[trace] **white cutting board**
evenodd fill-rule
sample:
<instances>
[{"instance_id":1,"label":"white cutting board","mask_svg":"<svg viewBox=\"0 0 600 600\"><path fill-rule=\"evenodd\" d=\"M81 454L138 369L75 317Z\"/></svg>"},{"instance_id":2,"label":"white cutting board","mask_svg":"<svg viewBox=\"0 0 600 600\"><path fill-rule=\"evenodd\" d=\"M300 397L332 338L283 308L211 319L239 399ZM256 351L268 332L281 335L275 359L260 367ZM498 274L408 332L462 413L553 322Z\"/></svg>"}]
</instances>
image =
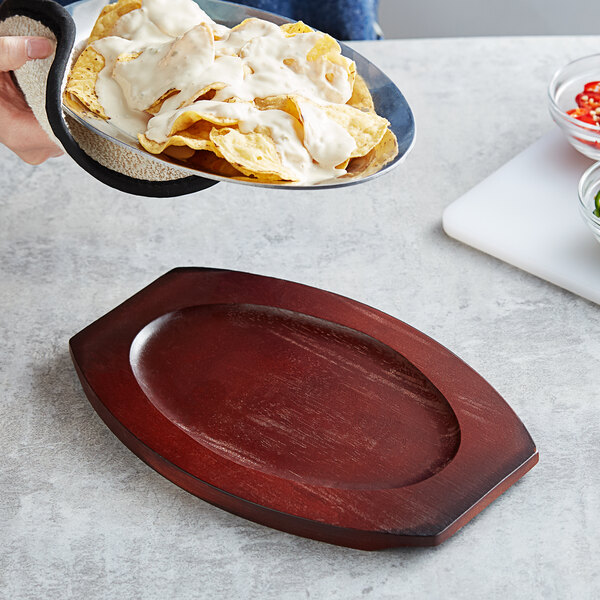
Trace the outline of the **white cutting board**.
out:
<instances>
[{"instance_id":1,"label":"white cutting board","mask_svg":"<svg viewBox=\"0 0 600 600\"><path fill-rule=\"evenodd\" d=\"M559 130L553 130L506 164L463 196L447 207L443 215L443 226L446 233L454 238L596 303L600 303L600 246L579 214L577 190L580 177L593 162L581 155L570 146Z\"/></svg>"}]
</instances>

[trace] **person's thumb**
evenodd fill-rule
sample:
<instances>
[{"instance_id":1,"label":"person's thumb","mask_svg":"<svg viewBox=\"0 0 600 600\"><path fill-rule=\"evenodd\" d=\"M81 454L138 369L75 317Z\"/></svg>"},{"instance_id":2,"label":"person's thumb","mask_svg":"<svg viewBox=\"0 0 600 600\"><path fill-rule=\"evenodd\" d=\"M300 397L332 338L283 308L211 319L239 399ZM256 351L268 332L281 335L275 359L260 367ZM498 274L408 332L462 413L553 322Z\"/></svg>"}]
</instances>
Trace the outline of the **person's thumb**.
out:
<instances>
[{"instance_id":1,"label":"person's thumb","mask_svg":"<svg viewBox=\"0 0 600 600\"><path fill-rule=\"evenodd\" d=\"M23 65L28 59L38 59L45 58L51 54L54 49L54 45L51 40L41 37L13 36L0 37L0 71L8 71L17 69Z\"/></svg>"}]
</instances>

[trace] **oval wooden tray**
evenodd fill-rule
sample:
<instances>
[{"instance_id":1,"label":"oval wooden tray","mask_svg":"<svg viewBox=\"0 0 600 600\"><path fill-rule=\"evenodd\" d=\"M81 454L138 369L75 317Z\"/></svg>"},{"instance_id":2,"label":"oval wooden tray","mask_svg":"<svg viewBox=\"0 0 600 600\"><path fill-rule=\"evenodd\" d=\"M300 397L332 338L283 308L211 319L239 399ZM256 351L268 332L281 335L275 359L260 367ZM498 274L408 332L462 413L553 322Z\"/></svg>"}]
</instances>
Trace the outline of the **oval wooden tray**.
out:
<instances>
[{"instance_id":1,"label":"oval wooden tray","mask_svg":"<svg viewBox=\"0 0 600 600\"><path fill-rule=\"evenodd\" d=\"M89 400L107 425L132 451L169 480L205 500L238 515L281 530L340 545L368 549L405 545L434 545L443 542L536 464L538 456L532 439L516 415L488 383L447 349L404 323L367 306L331 293L282 280L237 272L196 268L182 268L171 271L72 338L70 345L74 364Z\"/></svg>"}]
</instances>

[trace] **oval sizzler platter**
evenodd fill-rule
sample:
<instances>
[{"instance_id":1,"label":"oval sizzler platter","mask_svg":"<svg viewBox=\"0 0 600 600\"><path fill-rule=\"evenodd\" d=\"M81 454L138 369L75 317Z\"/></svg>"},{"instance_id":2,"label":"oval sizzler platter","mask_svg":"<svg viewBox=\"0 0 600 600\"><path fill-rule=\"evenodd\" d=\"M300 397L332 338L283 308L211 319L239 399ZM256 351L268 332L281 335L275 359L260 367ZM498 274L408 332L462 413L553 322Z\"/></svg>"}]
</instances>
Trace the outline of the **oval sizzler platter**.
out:
<instances>
[{"instance_id":1,"label":"oval sizzler platter","mask_svg":"<svg viewBox=\"0 0 600 600\"><path fill-rule=\"evenodd\" d=\"M272 181L259 180L252 177L240 177L223 176L187 162L175 160L164 153L157 155L146 152L136 138L113 126L110 122L95 118L86 112L78 112L63 104L64 112L95 134L129 150L142 158L164 165L172 165L188 175L200 176L209 180L280 189L324 189L363 183L390 171L404 160L413 147L416 133L414 116L406 99L393 81L375 65L346 44L340 43L344 56L355 62L358 74L364 79L378 114L388 120L396 141L374 151L359 160L354 160L343 177L327 179L318 183L308 184L300 182ZM291 21L287 18L247 6L219 0L193 0L216 22L231 28L250 18L259 18L280 25ZM107 4L109 0L80 0L67 6L76 26L75 52L80 52L102 7ZM389 160L384 157L391 152Z\"/></svg>"},{"instance_id":2,"label":"oval sizzler platter","mask_svg":"<svg viewBox=\"0 0 600 600\"><path fill-rule=\"evenodd\" d=\"M70 342L73 360L88 398L111 430L136 454L165 477L203 499L233 513L281 530L336 544L365 549L407 545L434 545L443 542L536 464L538 457L534 443L517 416L488 383L447 349L406 324L365 305L331 293L290 282L238 272L183 267L170 272L76 335Z\"/></svg>"}]
</instances>

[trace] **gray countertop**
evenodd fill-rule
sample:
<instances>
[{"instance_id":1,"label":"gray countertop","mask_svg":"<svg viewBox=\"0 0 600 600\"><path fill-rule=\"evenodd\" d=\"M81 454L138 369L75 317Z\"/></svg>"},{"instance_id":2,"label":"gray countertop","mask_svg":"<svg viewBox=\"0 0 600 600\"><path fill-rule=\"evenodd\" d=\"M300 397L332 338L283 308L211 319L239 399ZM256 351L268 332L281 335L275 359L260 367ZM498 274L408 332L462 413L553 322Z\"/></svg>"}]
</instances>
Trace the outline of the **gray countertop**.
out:
<instances>
[{"instance_id":1,"label":"gray countertop","mask_svg":"<svg viewBox=\"0 0 600 600\"><path fill-rule=\"evenodd\" d=\"M64 156L35 168L19 162L8 150L0 147L0 329L3 334L0 362L0 597L9 599L116 598L258 598L266 600L288 598L598 598L600 593L600 480L599 307L444 236L440 216L447 205L554 126L547 113L545 87L554 70L570 60L598 50L600 38L540 37L393 41L356 44L356 48L388 73L404 92L416 115L418 143L406 161L391 173L362 186L332 191L284 192L222 184L195 195L169 200L131 197L104 187ZM121 444L96 415L80 387L68 355L69 337L175 265L213 266L274 276L324 288L372 305L424 331L464 359L502 394L527 426L540 451L540 464L446 543L436 548L365 552L340 548L274 531L219 510L186 493L150 469Z\"/></svg>"}]
</instances>

